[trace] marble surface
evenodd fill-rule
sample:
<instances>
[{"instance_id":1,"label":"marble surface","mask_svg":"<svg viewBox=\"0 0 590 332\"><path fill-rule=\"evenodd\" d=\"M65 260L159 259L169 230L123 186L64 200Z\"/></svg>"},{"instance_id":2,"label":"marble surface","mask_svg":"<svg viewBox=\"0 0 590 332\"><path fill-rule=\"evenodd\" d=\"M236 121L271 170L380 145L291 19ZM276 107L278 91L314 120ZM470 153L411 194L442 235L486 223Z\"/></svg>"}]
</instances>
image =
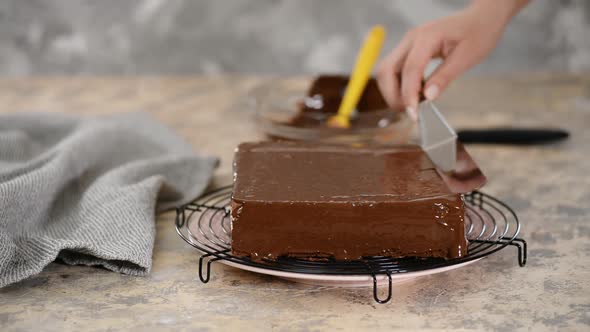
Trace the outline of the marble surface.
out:
<instances>
[{"instance_id":1,"label":"marble surface","mask_svg":"<svg viewBox=\"0 0 590 332\"><path fill-rule=\"evenodd\" d=\"M311 331L324 330L400 330L581 331L590 329L590 178L587 174L590 167L590 75L545 75L540 74L469 78L459 80L438 103L455 127L482 127L511 124L522 126L558 126L571 130L572 138L563 144L535 147L469 146L469 150L490 178L485 191L504 200L517 211L523 224L522 236L529 242L529 259L526 267L518 268L515 248L509 248L462 269L418 279L395 287L391 304L379 305L374 303L369 289L308 286L213 264L212 280L206 285L199 283L196 271L198 254L175 235L172 213L165 213L158 218L153 270L148 277L131 277L96 268L53 263L39 275L0 290L0 331L40 330L54 331L73 330L174 330L178 331L241 330ZM199 149L222 156L222 163L216 174L215 185L228 184L233 149L240 142L258 137L243 97L270 79L251 76L221 76L217 77L59 78L0 79L0 112L38 111L100 114L136 110L148 111L173 128Z\"/></svg>"},{"instance_id":2,"label":"marble surface","mask_svg":"<svg viewBox=\"0 0 590 332\"><path fill-rule=\"evenodd\" d=\"M126 74L245 73L310 73L332 71L350 71L359 45L370 26L378 23L386 26L388 33L386 49L391 49L410 28L431 20L453 14L469 1L463 0L425 0L415 1L393 0L297 0L225 0L221 1L195 0L75 0L0 0L0 75L79 74ZM473 71L491 73L519 70L551 70L576 72L590 69L590 40L587 36L590 29L590 2L583 0L556 1L552 0L535 0L512 21L492 55Z\"/></svg>"}]
</instances>

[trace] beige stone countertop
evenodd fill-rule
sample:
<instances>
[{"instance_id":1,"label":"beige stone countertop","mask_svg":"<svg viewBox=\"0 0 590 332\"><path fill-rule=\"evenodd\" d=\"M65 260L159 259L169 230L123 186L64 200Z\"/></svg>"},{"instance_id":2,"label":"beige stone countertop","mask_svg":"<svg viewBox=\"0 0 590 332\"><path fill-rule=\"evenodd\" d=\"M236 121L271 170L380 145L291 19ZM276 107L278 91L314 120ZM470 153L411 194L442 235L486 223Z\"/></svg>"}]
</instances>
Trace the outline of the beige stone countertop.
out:
<instances>
[{"instance_id":1,"label":"beige stone countertop","mask_svg":"<svg viewBox=\"0 0 590 332\"><path fill-rule=\"evenodd\" d=\"M53 263L40 274L22 282L0 289L0 331L42 330L53 331L78 330L172 330L177 331L242 330L310 331L329 330L486 330L497 331L590 330L590 87L590 75L515 74L507 76L463 78L454 84L438 103L456 128L475 128L512 124L516 126L558 126L569 130L573 135L568 141L558 144L530 147L498 146L468 146L470 151L490 180L484 191L504 200L517 212L523 225L521 236L529 243L528 262L525 268L518 267L515 248L510 247L464 268L421 278L396 286L390 304L380 305L373 301L370 288L337 288L304 285L239 270L214 262L211 282L202 285L197 276L198 254L175 234L172 212L158 216L152 273L146 277L132 277L97 268ZM0 79L0 112L40 111L97 114L142 110L151 113L191 142L196 149L218 155L223 160L213 180L217 186L229 183L233 150L238 143L258 138L244 100L250 91L261 88L273 78L252 76L222 76L218 77L68 78L64 77Z\"/></svg>"}]
</instances>

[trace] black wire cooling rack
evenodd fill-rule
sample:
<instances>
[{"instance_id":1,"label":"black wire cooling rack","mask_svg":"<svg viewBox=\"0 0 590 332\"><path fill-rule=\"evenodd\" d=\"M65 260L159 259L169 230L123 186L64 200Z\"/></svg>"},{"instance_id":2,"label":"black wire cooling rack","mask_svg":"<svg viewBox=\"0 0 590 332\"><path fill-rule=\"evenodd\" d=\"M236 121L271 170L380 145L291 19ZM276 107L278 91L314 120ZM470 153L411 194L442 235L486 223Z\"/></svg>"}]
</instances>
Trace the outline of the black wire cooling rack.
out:
<instances>
[{"instance_id":1,"label":"black wire cooling rack","mask_svg":"<svg viewBox=\"0 0 590 332\"><path fill-rule=\"evenodd\" d=\"M231 230L230 207L231 187L224 187L204 195L195 201L176 209L176 229L178 234L190 245L202 252L199 262L199 278L204 283L209 282L211 271L211 263L221 260L254 267L279 271L305 274L356 275L372 276L373 282L373 298L379 303L389 302L392 297L392 275L396 274L421 271L455 265L482 258L509 246L517 247L518 264L522 267L526 264L527 254L526 241L517 237L521 227L518 217L512 209L500 200L478 191L465 195L466 207L466 232L468 240L468 254L460 258L448 260L440 258L394 258L378 256L366 257L361 260L347 261L326 260L314 261L286 257L273 261L254 262L248 258L233 256L231 252ZM386 276L388 283L387 297L383 299L378 297L377 276Z\"/></svg>"}]
</instances>

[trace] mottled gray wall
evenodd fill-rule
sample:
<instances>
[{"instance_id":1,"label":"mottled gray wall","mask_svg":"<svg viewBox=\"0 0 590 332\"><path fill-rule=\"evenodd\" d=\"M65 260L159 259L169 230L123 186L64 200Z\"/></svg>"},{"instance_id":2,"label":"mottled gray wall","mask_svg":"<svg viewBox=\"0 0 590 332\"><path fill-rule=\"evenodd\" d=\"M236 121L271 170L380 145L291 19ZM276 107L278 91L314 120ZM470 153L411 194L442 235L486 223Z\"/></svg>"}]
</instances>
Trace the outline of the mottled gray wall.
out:
<instances>
[{"instance_id":1,"label":"mottled gray wall","mask_svg":"<svg viewBox=\"0 0 590 332\"><path fill-rule=\"evenodd\" d=\"M404 1L388 0L217 0L128 0L79 0L0 0L0 75L53 74L171 74L235 72L256 73L346 72L351 67L357 47L369 27L376 23L386 24L389 32L388 48L392 47L409 27L434 18L450 14L462 6L465 1L408 0ZM535 70L577 71L590 69L590 1L534 0L512 23L497 49L487 62L476 68L475 72L497 72Z\"/></svg>"}]
</instances>

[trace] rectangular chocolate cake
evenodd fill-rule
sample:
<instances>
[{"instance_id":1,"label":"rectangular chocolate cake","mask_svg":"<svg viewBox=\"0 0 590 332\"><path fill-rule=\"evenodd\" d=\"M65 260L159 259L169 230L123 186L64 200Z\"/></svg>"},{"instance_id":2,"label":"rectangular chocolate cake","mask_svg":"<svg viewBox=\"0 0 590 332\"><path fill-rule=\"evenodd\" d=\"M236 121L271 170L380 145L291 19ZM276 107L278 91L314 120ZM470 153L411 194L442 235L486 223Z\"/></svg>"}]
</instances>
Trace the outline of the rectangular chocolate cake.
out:
<instances>
[{"instance_id":1,"label":"rectangular chocolate cake","mask_svg":"<svg viewBox=\"0 0 590 332\"><path fill-rule=\"evenodd\" d=\"M232 198L232 254L240 256L250 256L253 260L274 259L280 256L290 256L306 258L330 257L343 260L359 259L364 256L380 256L403 257L407 256L455 258L465 255L467 245L464 226L464 201L461 195L450 192L423 151L418 146L366 146L356 147L308 142L262 142L241 144L236 152L234 164L235 177Z\"/></svg>"}]
</instances>

